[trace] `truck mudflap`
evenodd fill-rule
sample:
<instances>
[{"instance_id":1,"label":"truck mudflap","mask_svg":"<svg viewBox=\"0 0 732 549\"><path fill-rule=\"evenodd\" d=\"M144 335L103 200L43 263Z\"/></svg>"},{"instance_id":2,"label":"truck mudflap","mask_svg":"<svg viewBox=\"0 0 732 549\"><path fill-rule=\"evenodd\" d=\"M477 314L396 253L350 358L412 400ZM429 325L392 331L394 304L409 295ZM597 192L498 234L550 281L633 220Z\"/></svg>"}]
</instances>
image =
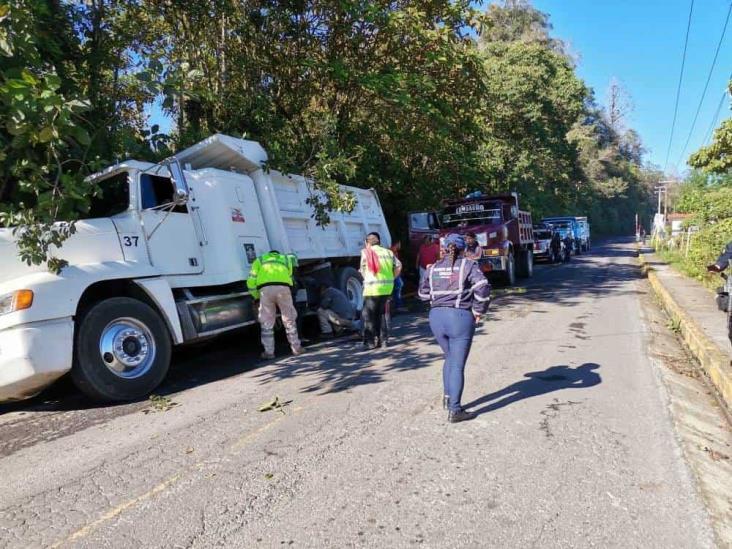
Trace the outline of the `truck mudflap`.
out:
<instances>
[{"instance_id":1,"label":"truck mudflap","mask_svg":"<svg viewBox=\"0 0 732 549\"><path fill-rule=\"evenodd\" d=\"M73 357L72 351L74 332L74 321L70 318L29 323L0 331L0 401L20 400L34 396L58 378L71 369Z\"/></svg>"}]
</instances>

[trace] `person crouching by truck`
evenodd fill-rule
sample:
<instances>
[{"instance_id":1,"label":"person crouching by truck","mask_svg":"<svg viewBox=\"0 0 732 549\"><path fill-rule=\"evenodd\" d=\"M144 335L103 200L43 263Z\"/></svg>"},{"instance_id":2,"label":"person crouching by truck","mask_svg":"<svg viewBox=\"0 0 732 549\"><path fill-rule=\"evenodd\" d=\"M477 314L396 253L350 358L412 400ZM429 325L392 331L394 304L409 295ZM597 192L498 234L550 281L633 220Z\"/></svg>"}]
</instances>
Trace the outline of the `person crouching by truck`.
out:
<instances>
[{"instance_id":1,"label":"person crouching by truck","mask_svg":"<svg viewBox=\"0 0 732 549\"><path fill-rule=\"evenodd\" d=\"M261 330L261 341L264 351L261 356L265 359L273 359L275 350L274 326L276 319L277 309L279 308L289 344L294 355L299 355L304 352L299 339L296 322L297 312L292 299L293 275L297 260L294 254L282 254L276 250L271 251L257 258L252 265L247 283L248 288L253 298L259 301L259 319Z\"/></svg>"},{"instance_id":2,"label":"person crouching by truck","mask_svg":"<svg viewBox=\"0 0 732 549\"><path fill-rule=\"evenodd\" d=\"M418 294L421 300L430 301L429 321L432 332L443 352L444 357L443 374L443 407L448 409L448 422L453 423L474 419L476 415L463 409L461 405L461 399L464 386L464 371L474 335L476 324L487 311L490 303L490 284L481 271L477 262L465 257L466 242L461 235L451 234L444 239L444 256L429 268L420 286Z\"/></svg>"},{"instance_id":3,"label":"person crouching by truck","mask_svg":"<svg viewBox=\"0 0 732 549\"><path fill-rule=\"evenodd\" d=\"M402 265L390 250L380 245L380 237L378 233L373 232L368 234L365 240L365 246L361 253L360 271L364 282L364 305L362 313L364 333L363 338L364 347L387 347L389 335L389 301L394 289L394 280L400 274Z\"/></svg>"},{"instance_id":4,"label":"person crouching by truck","mask_svg":"<svg viewBox=\"0 0 732 549\"><path fill-rule=\"evenodd\" d=\"M356 309L345 294L336 288L323 284L320 287L320 301L317 313L322 337L327 338L333 337L342 331L347 330L360 331L361 328L360 323L356 318Z\"/></svg>"}]
</instances>

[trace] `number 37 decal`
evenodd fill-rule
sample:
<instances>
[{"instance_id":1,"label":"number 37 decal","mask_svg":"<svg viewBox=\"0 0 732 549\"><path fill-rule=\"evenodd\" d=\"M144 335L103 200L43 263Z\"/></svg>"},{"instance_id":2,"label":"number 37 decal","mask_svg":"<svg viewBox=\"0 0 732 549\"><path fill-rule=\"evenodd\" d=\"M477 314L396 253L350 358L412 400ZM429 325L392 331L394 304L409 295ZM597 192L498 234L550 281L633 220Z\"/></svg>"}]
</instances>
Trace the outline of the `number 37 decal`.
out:
<instances>
[{"instance_id":1,"label":"number 37 decal","mask_svg":"<svg viewBox=\"0 0 732 549\"><path fill-rule=\"evenodd\" d=\"M123 239L123 243L125 247L137 247L138 245L139 237L137 236L123 236L122 239Z\"/></svg>"}]
</instances>

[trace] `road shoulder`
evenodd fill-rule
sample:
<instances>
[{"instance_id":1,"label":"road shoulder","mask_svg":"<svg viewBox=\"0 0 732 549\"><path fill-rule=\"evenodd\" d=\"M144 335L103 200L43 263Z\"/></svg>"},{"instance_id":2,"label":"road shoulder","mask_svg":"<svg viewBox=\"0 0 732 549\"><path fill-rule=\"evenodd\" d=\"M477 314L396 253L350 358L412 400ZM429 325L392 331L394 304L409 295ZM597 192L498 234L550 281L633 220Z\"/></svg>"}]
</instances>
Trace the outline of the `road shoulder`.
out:
<instances>
[{"instance_id":1,"label":"road shoulder","mask_svg":"<svg viewBox=\"0 0 732 549\"><path fill-rule=\"evenodd\" d=\"M660 303L672 320L673 327L679 334L695 359L699 362L726 405L728 410L732 410L732 368L724 314L716 309L713 295L697 282L676 272L654 254L641 253L639 257L643 271L646 272L648 280Z\"/></svg>"},{"instance_id":2,"label":"road shoulder","mask_svg":"<svg viewBox=\"0 0 732 549\"><path fill-rule=\"evenodd\" d=\"M728 490L732 483L732 432L727 411L717 397L702 367L693 357L672 329L675 325L671 317L663 310L663 304L655 295L648 283L646 295L642 297L642 308L648 327L648 343L649 355L664 389L666 401L685 460L691 469L711 520L719 547L732 547L732 499Z\"/></svg>"}]
</instances>

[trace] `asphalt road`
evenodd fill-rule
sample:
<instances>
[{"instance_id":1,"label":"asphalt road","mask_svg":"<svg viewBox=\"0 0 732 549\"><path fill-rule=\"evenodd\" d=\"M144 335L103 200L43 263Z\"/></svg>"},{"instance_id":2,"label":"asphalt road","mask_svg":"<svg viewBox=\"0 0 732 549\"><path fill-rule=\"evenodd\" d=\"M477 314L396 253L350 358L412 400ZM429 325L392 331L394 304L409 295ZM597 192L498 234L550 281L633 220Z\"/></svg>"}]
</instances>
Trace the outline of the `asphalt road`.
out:
<instances>
[{"instance_id":1,"label":"asphalt road","mask_svg":"<svg viewBox=\"0 0 732 549\"><path fill-rule=\"evenodd\" d=\"M413 547L713 547L715 543L709 517L675 433L664 388L648 354L649 335L641 308L642 285L630 243L613 243L598 248L566 265L541 267L524 291L505 293L496 299L491 317L480 326L469 361L464 402L480 414L476 421L449 425L441 406L441 361L422 310L395 319L395 345L386 352L364 352L348 339L317 345L302 357L254 364L252 342L239 336L178 354L172 374L160 392L170 399L169 410L158 410L148 402L97 408L63 384L33 402L0 408L0 546L153 547ZM259 404L276 396L286 404L281 411L257 412Z\"/></svg>"}]
</instances>

